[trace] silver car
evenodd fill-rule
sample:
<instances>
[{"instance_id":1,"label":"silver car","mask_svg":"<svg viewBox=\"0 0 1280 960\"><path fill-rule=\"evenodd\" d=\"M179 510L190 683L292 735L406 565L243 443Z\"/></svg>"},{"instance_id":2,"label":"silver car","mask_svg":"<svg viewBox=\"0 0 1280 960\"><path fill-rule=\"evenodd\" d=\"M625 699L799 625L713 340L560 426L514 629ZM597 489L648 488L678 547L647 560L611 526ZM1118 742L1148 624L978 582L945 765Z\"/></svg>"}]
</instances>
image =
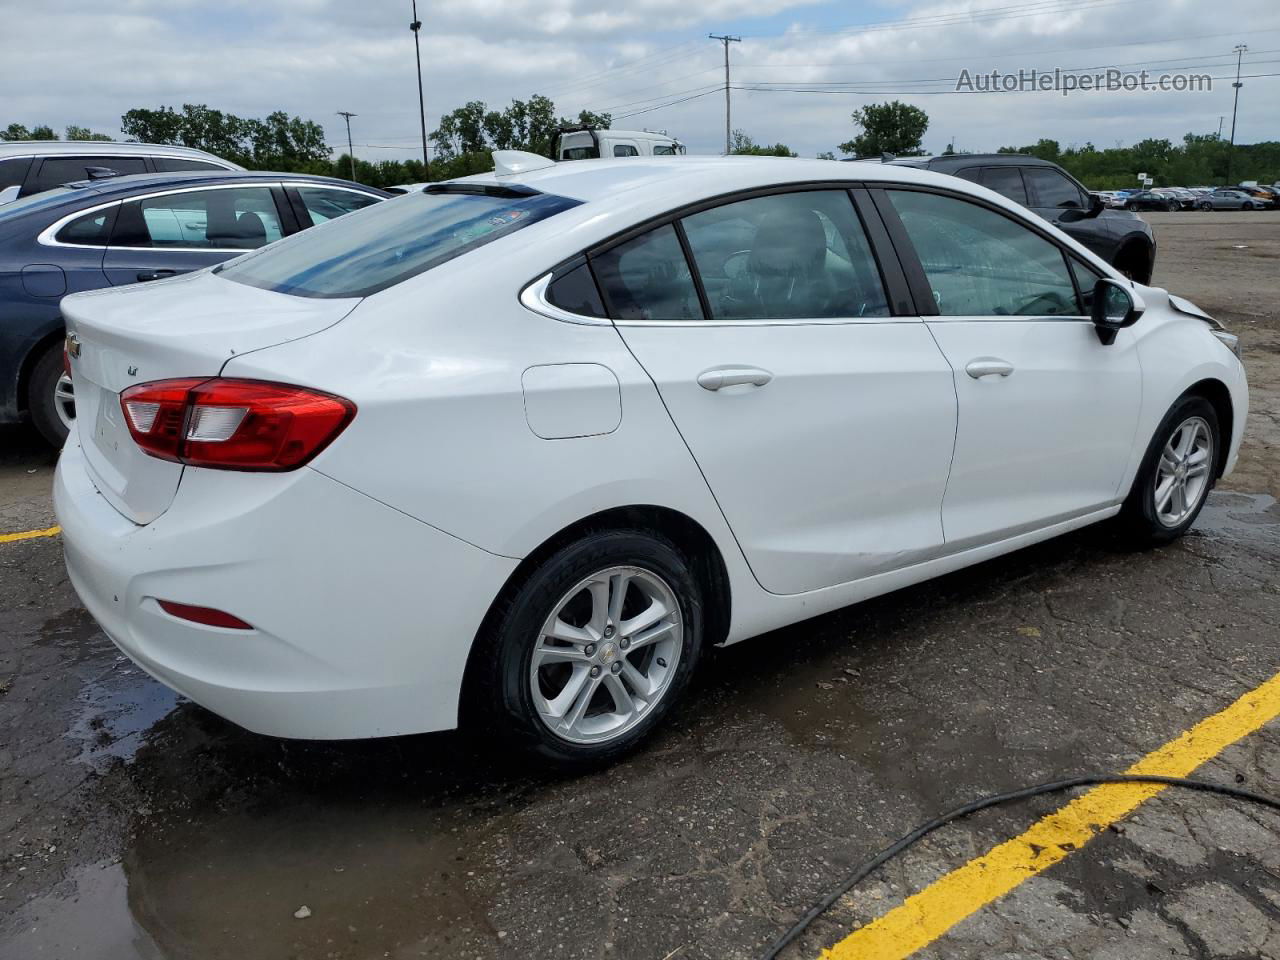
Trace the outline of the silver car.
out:
<instances>
[{"instance_id":1,"label":"silver car","mask_svg":"<svg viewBox=\"0 0 1280 960\"><path fill-rule=\"evenodd\" d=\"M1265 204L1250 194L1240 190L1226 189L1219 189L1201 197L1196 203L1201 210L1219 210L1223 209L1242 210L1264 210Z\"/></svg>"}]
</instances>

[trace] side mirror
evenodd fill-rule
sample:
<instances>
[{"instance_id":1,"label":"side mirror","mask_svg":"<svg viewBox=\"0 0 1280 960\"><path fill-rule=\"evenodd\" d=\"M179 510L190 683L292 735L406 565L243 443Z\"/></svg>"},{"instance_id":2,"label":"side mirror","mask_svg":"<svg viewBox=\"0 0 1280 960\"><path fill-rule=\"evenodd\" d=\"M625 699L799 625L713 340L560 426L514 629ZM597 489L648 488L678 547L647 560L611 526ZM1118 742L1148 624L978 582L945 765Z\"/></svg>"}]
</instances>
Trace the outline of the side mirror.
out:
<instances>
[{"instance_id":1,"label":"side mirror","mask_svg":"<svg viewBox=\"0 0 1280 960\"><path fill-rule=\"evenodd\" d=\"M1088 214L1091 217L1095 217L1102 213L1106 208L1106 202L1102 197L1095 194L1090 194L1091 202Z\"/></svg>"},{"instance_id":2,"label":"side mirror","mask_svg":"<svg viewBox=\"0 0 1280 960\"><path fill-rule=\"evenodd\" d=\"M1145 308L1140 298L1120 282L1109 278L1100 278L1094 286L1091 299L1091 317L1101 343L1108 345L1113 343L1119 330L1132 325L1139 319Z\"/></svg>"}]
</instances>

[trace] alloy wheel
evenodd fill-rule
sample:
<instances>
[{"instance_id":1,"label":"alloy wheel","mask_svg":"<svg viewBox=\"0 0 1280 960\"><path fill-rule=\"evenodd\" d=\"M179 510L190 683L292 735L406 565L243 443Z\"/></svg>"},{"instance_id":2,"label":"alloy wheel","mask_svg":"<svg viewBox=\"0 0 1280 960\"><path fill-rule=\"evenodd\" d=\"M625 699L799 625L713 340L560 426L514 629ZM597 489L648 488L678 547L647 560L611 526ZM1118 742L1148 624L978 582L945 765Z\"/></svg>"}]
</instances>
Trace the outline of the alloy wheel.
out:
<instances>
[{"instance_id":1,"label":"alloy wheel","mask_svg":"<svg viewBox=\"0 0 1280 960\"><path fill-rule=\"evenodd\" d=\"M54 406L58 417L64 427L69 430L75 419L75 400L73 382L69 375L63 373L59 378L55 386L54 395Z\"/></svg>"},{"instance_id":2,"label":"alloy wheel","mask_svg":"<svg viewBox=\"0 0 1280 960\"><path fill-rule=\"evenodd\" d=\"M1208 424L1203 418L1196 416L1187 419L1174 429L1160 455L1153 492L1155 514L1159 522L1168 529L1178 527L1197 509L1209 486L1214 449L1212 433Z\"/></svg>"},{"instance_id":3,"label":"alloy wheel","mask_svg":"<svg viewBox=\"0 0 1280 960\"><path fill-rule=\"evenodd\" d=\"M585 578L564 594L544 623L531 657L528 680L539 719L557 737L575 743L602 744L622 736L646 718L670 688L684 649L684 629L679 602L668 584L653 572L636 566L611 566Z\"/></svg>"}]
</instances>

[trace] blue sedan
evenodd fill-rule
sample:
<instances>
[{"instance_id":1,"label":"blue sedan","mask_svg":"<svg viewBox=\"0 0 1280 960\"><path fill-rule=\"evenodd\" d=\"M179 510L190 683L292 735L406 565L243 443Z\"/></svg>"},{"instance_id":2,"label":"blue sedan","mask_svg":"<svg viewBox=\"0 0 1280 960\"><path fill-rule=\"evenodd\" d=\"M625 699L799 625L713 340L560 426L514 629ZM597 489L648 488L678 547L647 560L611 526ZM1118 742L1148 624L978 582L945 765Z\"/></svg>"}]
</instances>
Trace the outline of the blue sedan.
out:
<instances>
[{"instance_id":1,"label":"blue sedan","mask_svg":"<svg viewBox=\"0 0 1280 960\"><path fill-rule=\"evenodd\" d=\"M73 183L12 202L0 208L0 423L14 422L27 416L50 442L61 446L75 409L72 382L63 375L63 325L59 304L65 294L154 280L210 266L392 195L347 181L306 175L227 171L149 174Z\"/></svg>"}]
</instances>

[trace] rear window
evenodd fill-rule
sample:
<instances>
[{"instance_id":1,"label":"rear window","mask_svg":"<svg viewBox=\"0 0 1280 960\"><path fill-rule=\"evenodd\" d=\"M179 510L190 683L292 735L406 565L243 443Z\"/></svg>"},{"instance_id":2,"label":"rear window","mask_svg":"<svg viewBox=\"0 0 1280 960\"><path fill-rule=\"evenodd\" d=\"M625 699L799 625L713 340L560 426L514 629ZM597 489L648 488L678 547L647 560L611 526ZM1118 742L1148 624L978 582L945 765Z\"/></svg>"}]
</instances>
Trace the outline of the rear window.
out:
<instances>
[{"instance_id":1,"label":"rear window","mask_svg":"<svg viewBox=\"0 0 1280 960\"><path fill-rule=\"evenodd\" d=\"M578 205L581 201L548 194L502 190L487 192L481 187L474 192L423 192L404 196L393 203L376 204L308 230L221 267L217 272L227 279L273 291L304 297L329 298L363 297L393 285L508 234Z\"/></svg>"}]
</instances>

